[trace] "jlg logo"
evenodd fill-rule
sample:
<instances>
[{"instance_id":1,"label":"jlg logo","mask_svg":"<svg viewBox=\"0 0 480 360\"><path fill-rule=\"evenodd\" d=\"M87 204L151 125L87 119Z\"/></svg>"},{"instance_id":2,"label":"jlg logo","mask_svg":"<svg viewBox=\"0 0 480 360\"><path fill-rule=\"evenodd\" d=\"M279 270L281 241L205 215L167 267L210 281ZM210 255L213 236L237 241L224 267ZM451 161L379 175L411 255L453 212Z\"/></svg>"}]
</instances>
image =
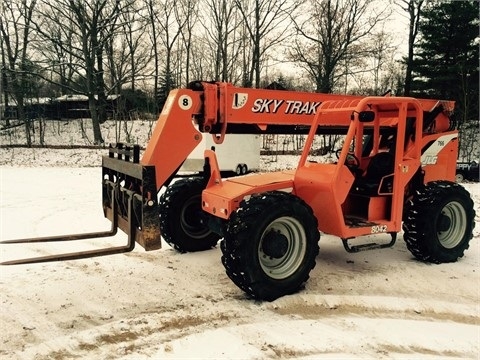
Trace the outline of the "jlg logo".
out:
<instances>
[{"instance_id":1,"label":"jlg logo","mask_svg":"<svg viewBox=\"0 0 480 360\"><path fill-rule=\"evenodd\" d=\"M432 165L437 163L437 158L439 158L435 155L426 155L422 160L422 164L425 165Z\"/></svg>"},{"instance_id":2,"label":"jlg logo","mask_svg":"<svg viewBox=\"0 0 480 360\"><path fill-rule=\"evenodd\" d=\"M315 114L317 109L321 102L305 102L293 100L262 99L256 99L252 108L252 112L257 113L275 113L279 112L281 108L285 114L302 114L311 115Z\"/></svg>"}]
</instances>

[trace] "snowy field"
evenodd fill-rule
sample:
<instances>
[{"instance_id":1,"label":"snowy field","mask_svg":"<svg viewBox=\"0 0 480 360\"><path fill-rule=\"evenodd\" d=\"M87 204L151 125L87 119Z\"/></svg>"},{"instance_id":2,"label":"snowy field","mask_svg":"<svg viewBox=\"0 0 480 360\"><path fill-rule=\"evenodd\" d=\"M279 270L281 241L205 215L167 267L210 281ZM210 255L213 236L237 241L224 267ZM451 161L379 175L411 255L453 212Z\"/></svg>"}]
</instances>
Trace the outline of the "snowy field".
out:
<instances>
[{"instance_id":1,"label":"snowy field","mask_svg":"<svg viewBox=\"0 0 480 360\"><path fill-rule=\"evenodd\" d=\"M7 359L361 359L479 359L480 347L480 183L464 183L475 202L477 224L470 247L457 263L434 265L416 261L406 248L401 233L394 248L349 254L343 248L340 239L322 234L317 264L303 290L272 302L258 302L250 299L228 279L220 260L220 247L201 253L179 254L166 244L159 251L145 252L140 246L130 253L75 261L0 267L0 358ZM20 149L0 149L0 237L4 239L104 230L110 228L101 211L100 160L103 150L72 150ZM122 233L110 239L87 241L65 247L59 244L29 245L1 245L0 251L1 260L123 243L127 236ZM272 169L290 166L289 159L281 157L275 162L264 156L263 166Z\"/></svg>"}]
</instances>

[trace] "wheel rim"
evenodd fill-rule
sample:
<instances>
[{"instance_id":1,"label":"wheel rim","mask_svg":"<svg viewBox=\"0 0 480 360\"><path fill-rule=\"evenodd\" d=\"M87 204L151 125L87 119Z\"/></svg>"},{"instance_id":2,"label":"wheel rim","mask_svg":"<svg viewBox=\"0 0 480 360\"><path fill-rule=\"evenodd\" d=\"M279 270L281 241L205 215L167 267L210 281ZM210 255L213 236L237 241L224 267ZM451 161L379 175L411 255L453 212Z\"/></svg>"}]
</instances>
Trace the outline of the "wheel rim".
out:
<instances>
[{"instance_id":1,"label":"wheel rim","mask_svg":"<svg viewBox=\"0 0 480 360\"><path fill-rule=\"evenodd\" d=\"M291 217L281 217L269 224L262 235L258 250L259 261L262 269L268 276L274 279L282 279L286 278L294 273L302 263L306 252L306 238L305 229L299 221ZM286 248L281 250L281 254L277 254L275 257L271 256L271 251L266 251L267 244L264 244L268 236L272 231L278 234L278 237L285 241Z\"/></svg>"},{"instance_id":2,"label":"wheel rim","mask_svg":"<svg viewBox=\"0 0 480 360\"><path fill-rule=\"evenodd\" d=\"M193 238L200 239L204 238L212 232L202 224L200 215L201 211L201 201L200 196L194 196L187 201L182 209L180 219L180 223L181 227L186 234Z\"/></svg>"},{"instance_id":3,"label":"wheel rim","mask_svg":"<svg viewBox=\"0 0 480 360\"><path fill-rule=\"evenodd\" d=\"M466 221L467 217L464 207L457 201L453 201L447 204L446 204L437 220L437 227L441 227L437 232L437 236L440 243L444 248L451 249L457 246L463 239L467 225ZM444 226L441 225L443 222Z\"/></svg>"},{"instance_id":4,"label":"wheel rim","mask_svg":"<svg viewBox=\"0 0 480 360\"><path fill-rule=\"evenodd\" d=\"M464 176L461 174L456 174L456 182L462 182L464 180Z\"/></svg>"}]
</instances>

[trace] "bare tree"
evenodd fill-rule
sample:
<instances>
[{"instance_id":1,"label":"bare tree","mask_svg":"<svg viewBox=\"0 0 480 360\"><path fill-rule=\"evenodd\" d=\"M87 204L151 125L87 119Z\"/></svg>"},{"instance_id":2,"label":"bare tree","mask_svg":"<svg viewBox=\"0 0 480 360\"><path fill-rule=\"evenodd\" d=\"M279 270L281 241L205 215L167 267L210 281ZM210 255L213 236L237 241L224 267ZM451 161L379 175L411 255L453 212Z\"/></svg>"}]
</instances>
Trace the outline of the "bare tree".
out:
<instances>
[{"instance_id":1,"label":"bare tree","mask_svg":"<svg viewBox=\"0 0 480 360\"><path fill-rule=\"evenodd\" d=\"M48 16L44 16L48 9L41 0L34 15L33 21L36 31L39 35L37 40L31 43L33 52L35 53L38 63L43 65L44 70L46 70L44 79L50 82L55 88L55 95L62 95L76 93L75 86L75 76L78 71L79 66L76 60L75 52L71 49L72 45L72 39L74 35L74 27L71 23L71 18L55 18L59 21L54 21Z\"/></svg>"},{"instance_id":2,"label":"bare tree","mask_svg":"<svg viewBox=\"0 0 480 360\"><path fill-rule=\"evenodd\" d=\"M115 89L115 94L120 94L122 86L128 84L130 89L135 90L136 86L136 81L147 67L150 53L143 39L147 31L146 22L145 18L141 16L143 9L143 4L131 1L120 15L119 30L106 43L106 47L108 59L108 64L110 72L110 88Z\"/></svg>"},{"instance_id":3,"label":"bare tree","mask_svg":"<svg viewBox=\"0 0 480 360\"><path fill-rule=\"evenodd\" d=\"M333 91L336 81L344 74L338 73L342 63L347 57L351 61L360 47L361 40L368 36L376 25L388 16L387 8L376 11L372 6L372 0L307 0L304 5L309 9L303 13L308 14L307 19L294 21L298 36L291 53L292 60L298 62L310 75L314 80L317 91L329 93ZM351 51L356 47L357 51Z\"/></svg>"},{"instance_id":4,"label":"bare tree","mask_svg":"<svg viewBox=\"0 0 480 360\"><path fill-rule=\"evenodd\" d=\"M213 70L213 79L219 81L233 81L232 66L238 57L241 47L234 45L237 41L239 22L236 10L236 6L230 0L205 0L205 16L212 20L201 24L204 26L208 43L212 49L211 53Z\"/></svg>"},{"instance_id":5,"label":"bare tree","mask_svg":"<svg viewBox=\"0 0 480 360\"><path fill-rule=\"evenodd\" d=\"M404 84L404 80L405 66L400 62L394 59L395 58L390 58L386 63L383 69L383 74L380 78L380 88L385 89L391 89L395 95L401 95Z\"/></svg>"},{"instance_id":6,"label":"bare tree","mask_svg":"<svg viewBox=\"0 0 480 360\"><path fill-rule=\"evenodd\" d=\"M18 1L10 0L2 0L2 10L0 20L0 34L2 38L2 56L6 56L5 66L4 71L7 89L15 101L17 106L17 115L19 120L25 122L25 129L27 145L32 146L30 123L30 119L26 115L24 105L25 97L30 70L29 68L30 64L28 50L28 46L31 39L32 23L31 23L34 10L37 3L36 0L29 1L27 0Z\"/></svg>"},{"instance_id":7,"label":"bare tree","mask_svg":"<svg viewBox=\"0 0 480 360\"><path fill-rule=\"evenodd\" d=\"M260 87L261 67L268 50L284 41L288 35L290 20L298 5L296 1L284 0L234 0L235 4L238 8L243 18L247 36L251 46L251 62L247 69L245 86L251 86Z\"/></svg>"},{"instance_id":8,"label":"bare tree","mask_svg":"<svg viewBox=\"0 0 480 360\"><path fill-rule=\"evenodd\" d=\"M191 44L191 52L196 55L192 57L190 65L190 77L198 80L215 79L214 74L212 70L213 66L210 65L211 61L209 60L214 58L210 51L209 47L210 45L206 38L202 37L195 36L195 40Z\"/></svg>"},{"instance_id":9,"label":"bare tree","mask_svg":"<svg viewBox=\"0 0 480 360\"><path fill-rule=\"evenodd\" d=\"M370 49L373 63L372 70L374 86L374 94L378 95L388 89L380 88L382 81L382 71L387 63L392 59L392 55L395 51L396 47L392 45L392 39L391 35L387 34L383 30L373 34L370 42L371 46Z\"/></svg>"},{"instance_id":10,"label":"bare tree","mask_svg":"<svg viewBox=\"0 0 480 360\"><path fill-rule=\"evenodd\" d=\"M157 13L158 11L155 5L155 0L144 0L146 6L147 12L148 26L151 31L148 31L150 39L152 45L153 61L154 61L153 68L153 95L154 99L158 99L159 89L160 67L160 51L158 45L158 37L159 31L157 21ZM155 101L155 112L159 111L158 110L157 105L157 101Z\"/></svg>"},{"instance_id":11,"label":"bare tree","mask_svg":"<svg viewBox=\"0 0 480 360\"><path fill-rule=\"evenodd\" d=\"M414 46L415 40L418 34L419 25L421 14L422 7L425 0L396 0L398 5L402 10L408 14L409 24L408 49L408 53L405 59L406 65L405 79L404 90L404 96L408 96L410 95L412 80L412 66L414 54Z\"/></svg>"},{"instance_id":12,"label":"bare tree","mask_svg":"<svg viewBox=\"0 0 480 360\"><path fill-rule=\"evenodd\" d=\"M133 0L124 1L108 0L98 0L87 2L75 0L60 0L53 2L46 0L42 0L42 6L37 23L36 29L44 41L52 43L54 47L69 55L70 61L67 65L74 72L77 79L68 89L73 92L86 95L88 99L92 122L95 144L104 143L99 125L106 120L106 103L107 95L104 75L105 57L105 50L108 43L120 27L119 20L120 14L127 10L129 5ZM52 28L44 25L49 23L59 24L55 32L51 33Z\"/></svg>"},{"instance_id":13,"label":"bare tree","mask_svg":"<svg viewBox=\"0 0 480 360\"><path fill-rule=\"evenodd\" d=\"M169 91L175 86L174 82L173 69L174 50L176 50L177 42L188 19L177 7L176 0L165 0L161 1L147 0L147 4L149 20L149 24L152 30L151 39L154 49L154 70L155 94L157 105L161 107ZM163 55L163 69L161 72L160 55Z\"/></svg>"},{"instance_id":14,"label":"bare tree","mask_svg":"<svg viewBox=\"0 0 480 360\"><path fill-rule=\"evenodd\" d=\"M181 9L181 12L185 18L185 25L182 29L181 34L183 46L185 50L182 63L184 64L185 69L184 73L185 79L185 84L188 84L190 81L190 72L192 53L192 45L195 26L198 20L198 12L199 8L198 1L194 0L183 0L178 2Z\"/></svg>"},{"instance_id":15,"label":"bare tree","mask_svg":"<svg viewBox=\"0 0 480 360\"><path fill-rule=\"evenodd\" d=\"M4 46L4 39L3 34L0 34L0 40L1 62L1 73L0 94L3 95L3 99L5 107L5 109L9 107L9 97L7 89L8 86L7 67L6 52ZM5 120L6 121L5 126L8 127L10 126L10 121L8 115ZM0 24L3 22L0 18ZM2 114L0 114L0 119L2 118Z\"/></svg>"}]
</instances>

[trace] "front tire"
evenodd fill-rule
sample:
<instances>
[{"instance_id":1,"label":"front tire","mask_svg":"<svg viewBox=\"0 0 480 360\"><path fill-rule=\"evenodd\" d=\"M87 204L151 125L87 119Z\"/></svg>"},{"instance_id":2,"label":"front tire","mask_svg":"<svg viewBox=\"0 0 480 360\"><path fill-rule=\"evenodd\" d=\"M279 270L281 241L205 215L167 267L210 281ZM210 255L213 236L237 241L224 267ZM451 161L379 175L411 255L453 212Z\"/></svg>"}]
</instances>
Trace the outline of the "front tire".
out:
<instances>
[{"instance_id":1,"label":"front tire","mask_svg":"<svg viewBox=\"0 0 480 360\"><path fill-rule=\"evenodd\" d=\"M204 188L204 181L200 178L179 179L174 183L161 195L159 203L160 213L160 228L162 236L167 243L175 249L181 252L191 252L207 250L215 246L220 238L219 235L211 231L202 221L201 195Z\"/></svg>"},{"instance_id":2,"label":"front tire","mask_svg":"<svg viewBox=\"0 0 480 360\"><path fill-rule=\"evenodd\" d=\"M319 249L318 243L320 235L317 226L317 221L310 207L296 196L281 192L270 192L265 194L254 195L247 201L242 201L238 210L232 216L228 224L225 237L221 245L222 255L222 262L230 279L240 288L253 298L263 300L272 301L279 297L296 292L308 280L310 271L314 268Z\"/></svg>"},{"instance_id":3,"label":"front tire","mask_svg":"<svg viewBox=\"0 0 480 360\"><path fill-rule=\"evenodd\" d=\"M426 185L416 193L410 202L403 222L404 239L409 250L417 259L434 263L440 263L455 262L464 255L464 251L469 248L469 241L473 238L473 233L475 213L472 200L469 194L463 187L456 183L445 181L436 181Z\"/></svg>"},{"instance_id":4,"label":"front tire","mask_svg":"<svg viewBox=\"0 0 480 360\"><path fill-rule=\"evenodd\" d=\"M241 174L242 176L242 165L240 164L238 164L235 171L236 175L240 176Z\"/></svg>"}]
</instances>

